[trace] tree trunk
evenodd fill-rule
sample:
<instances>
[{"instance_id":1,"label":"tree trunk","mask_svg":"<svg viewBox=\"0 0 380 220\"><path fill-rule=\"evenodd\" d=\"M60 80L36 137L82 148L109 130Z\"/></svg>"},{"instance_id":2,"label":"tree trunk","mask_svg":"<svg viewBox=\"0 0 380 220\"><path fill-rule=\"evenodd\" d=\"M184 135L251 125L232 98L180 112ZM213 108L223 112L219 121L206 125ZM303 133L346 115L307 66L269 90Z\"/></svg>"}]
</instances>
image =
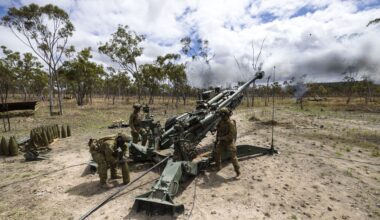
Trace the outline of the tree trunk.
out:
<instances>
[{"instance_id":1,"label":"tree trunk","mask_svg":"<svg viewBox=\"0 0 380 220\"><path fill-rule=\"evenodd\" d=\"M252 93L251 102L251 107L254 107L255 98L254 93Z\"/></svg>"},{"instance_id":2,"label":"tree trunk","mask_svg":"<svg viewBox=\"0 0 380 220\"><path fill-rule=\"evenodd\" d=\"M91 106L92 104L92 88L89 93L90 103Z\"/></svg>"},{"instance_id":3,"label":"tree trunk","mask_svg":"<svg viewBox=\"0 0 380 220\"><path fill-rule=\"evenodd\" d=\"M27 92L26 88L27 87L23 86L24 100L25 102L27 99L27 94L28 96Z\"/></svg>"},{"instance_id":4,"label":"tree trunk","mask_svg":"<svg viewBox=\"0 0 380 220\"><path fill-rule=\"evenodd\" d=\"M52 74L53 74L51 69L49 66L49 112L52 117L53 113L53 93L54 89L53 78Z\"/></svg>"},{"instance_id":5,"label":"tree trunk","mask_svg":"<svg viewBox=\"0 0 380 220\"><path fill-rule=\"evenodd\" d=\"M10 131L10 120L8 108L6 104L7 102L9 88L6 84L3 91L1 91L1 101L6 107L6 111L4 112L2 117L3 119L4 130L5 132ZM7 118L7 122L6 122L5 117ZM8 129L7 127L6 123L7 124L8 124Z\"/></svg>"},{"instance_id":6,"label":"tree trunk","mask_svg":"<svg viewBox=\"0 0 380 220\"><path fill-rule=\"evenodd\" d=\"M63 115L62 100L62 91L60 87L60 85L57 79L58 94L58 99L59 111L59 115Z\"/></svg>"}]
</instances>

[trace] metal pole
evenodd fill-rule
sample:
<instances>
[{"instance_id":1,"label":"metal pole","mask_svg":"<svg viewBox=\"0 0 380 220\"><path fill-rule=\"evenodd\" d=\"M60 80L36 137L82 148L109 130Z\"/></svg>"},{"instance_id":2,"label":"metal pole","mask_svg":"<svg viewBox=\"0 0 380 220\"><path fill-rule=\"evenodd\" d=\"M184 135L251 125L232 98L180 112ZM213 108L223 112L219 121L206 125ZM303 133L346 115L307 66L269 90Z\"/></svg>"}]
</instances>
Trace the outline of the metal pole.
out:
<instances>
[{"instance_id":1,"label":"metal pole","mask_svg":"<svg viewBox=\"0 0 380 220\"><path fill-rule=\"evenodd\" d=\"M275 123L274 119L275 107L274 109L275 103L274 99L275 93L274 85L275 79L275 65L273 68L273 77L272 94L272 133L271 144L271 148L270 150L271 154L275 153L274 146L274 123Z\"/></svg>"}]
</instances>

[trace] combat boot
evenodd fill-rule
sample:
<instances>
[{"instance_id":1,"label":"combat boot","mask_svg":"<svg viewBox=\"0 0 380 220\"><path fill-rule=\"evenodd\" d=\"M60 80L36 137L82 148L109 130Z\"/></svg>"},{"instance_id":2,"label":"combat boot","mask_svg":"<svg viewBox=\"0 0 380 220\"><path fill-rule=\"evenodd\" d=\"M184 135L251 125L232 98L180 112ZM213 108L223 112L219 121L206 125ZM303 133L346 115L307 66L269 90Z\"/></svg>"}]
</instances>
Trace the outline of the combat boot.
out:
<instances>
[{"instance_id":1,"label":"combat boot","mask_svg":"<svg viewBox=\"0 0 380 220\"><path fill-rule=\"evenodd\" d=\"M111 187L113 186L108 183L100 183L100 187L104 189L108 189L113 188Z\"/></svg>"},{"instance_id":2,"label":"combat boot","mask_svg":"<svg viewBox=\"0 0 380 220\"><path fill-rule=\"evenodd\" d=\"M235 170L236 174L235 178L238 179L239 179L241 174L240 170L236 170L236 172Z\"/></svg>"},{"instance_id":3,"label":"combat boot","mask_svg":"<svg viewBox=\"0 0 380 220\"><path fill-rule=\"evenodd\" d=\"M117 174L111 174L111 179L120 179L123 177Z\"/></svg>"}]
</instances>

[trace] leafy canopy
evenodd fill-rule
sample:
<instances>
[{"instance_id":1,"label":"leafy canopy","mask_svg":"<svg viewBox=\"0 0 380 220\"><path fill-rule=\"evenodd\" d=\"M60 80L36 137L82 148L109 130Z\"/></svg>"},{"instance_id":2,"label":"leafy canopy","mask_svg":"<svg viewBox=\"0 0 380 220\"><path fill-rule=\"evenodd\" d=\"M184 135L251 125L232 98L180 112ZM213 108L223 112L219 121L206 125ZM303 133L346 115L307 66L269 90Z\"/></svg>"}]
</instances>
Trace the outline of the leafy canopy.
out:
<instances>
[{"instance_id":1,"label":"leafy canopy","mask_svg":"<svg viewBox=\"0 0 380 220\"><path fill-rule=\"evenodd\" d=\"M112 34L112 38L107 42L103 44L98 48L100 52L110 57L111 61L118 63L122 69L132 74L137 74L138 70L136 62L136 58L142 55L143 48L138 45L144 40L144 35L139 35L135 32L128 29L130 28L126 25L125 26L119 25L117 31Z\"/></svg>"},{"instance_id":2,"label":"leafy canopy","mask_svg":"<svg viewBox=\"0 0 380 220\"><path fill-rule=\"evenodd\" d=\"M41 7L36 4L31 4L18 8L13 7L9 9L7 15L3 17L1 24L10 28L13 32L23 43L32 48L33 51L51 68L55 70L61 59L64 53L68 38L73 35L74 27L69 18L68 14L62 9L54 5L50 4Z\"/></svg>"}]
</instances>

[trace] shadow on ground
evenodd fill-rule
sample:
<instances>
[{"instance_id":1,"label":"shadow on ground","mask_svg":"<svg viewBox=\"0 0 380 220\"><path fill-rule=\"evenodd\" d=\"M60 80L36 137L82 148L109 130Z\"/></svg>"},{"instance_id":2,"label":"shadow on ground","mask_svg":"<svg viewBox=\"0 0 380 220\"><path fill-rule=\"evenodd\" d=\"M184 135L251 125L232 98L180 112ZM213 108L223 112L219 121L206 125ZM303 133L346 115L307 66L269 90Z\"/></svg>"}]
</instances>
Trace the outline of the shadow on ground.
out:
<instances>
[{"instance_id":1,"label":"shadow on ground","mask_svg":"<svg viewBox=\"0 0 380 220\"><path fill-rule=\"evenodd\" d=\"M91 197L91 196L104 193L106 191L111 190L109 189L104 189L100 187L99 182L100 181L90 181L92 182L88 182L82 183L67 190L66 193L70 194L71 195L75 195L87 197ZM109 183L114 186L111 189L119 185L116 180L112 182Z\"/></svg>"}]
</instances>

